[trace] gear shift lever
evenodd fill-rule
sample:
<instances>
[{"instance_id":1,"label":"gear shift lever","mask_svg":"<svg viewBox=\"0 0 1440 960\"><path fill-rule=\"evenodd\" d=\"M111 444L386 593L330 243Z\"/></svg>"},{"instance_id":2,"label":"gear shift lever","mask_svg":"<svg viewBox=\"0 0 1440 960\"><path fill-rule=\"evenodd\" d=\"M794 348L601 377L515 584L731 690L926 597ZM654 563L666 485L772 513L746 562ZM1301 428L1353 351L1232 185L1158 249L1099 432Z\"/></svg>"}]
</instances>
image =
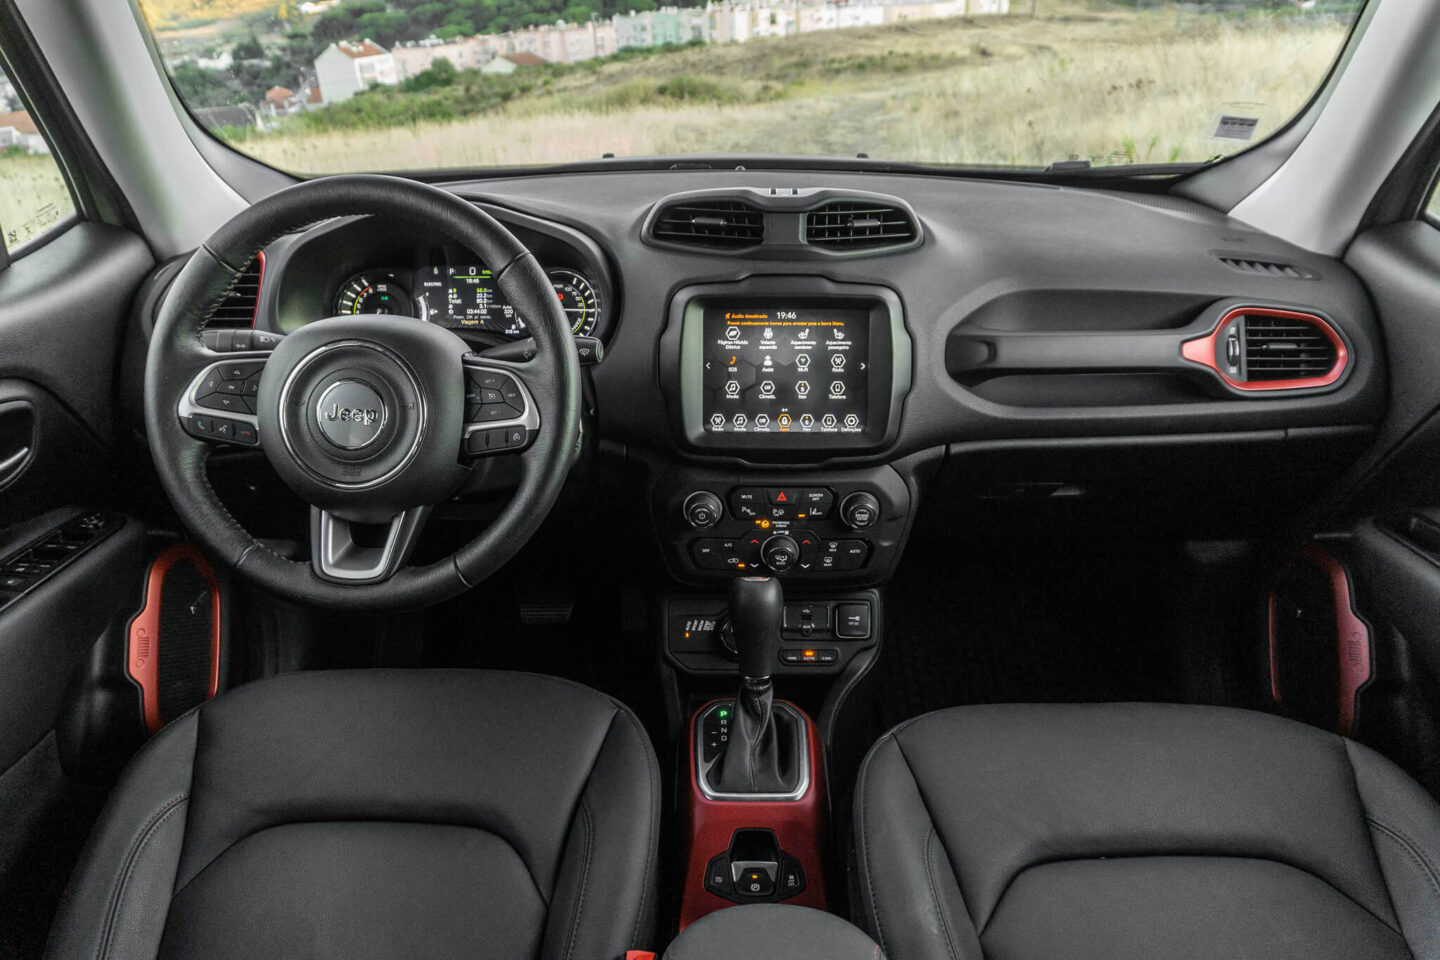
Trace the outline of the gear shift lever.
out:
<instances>
[{"instance_id":1,"label":"gear shift lever","mask_svg":"<svg viewBox=\"0 0 1440 960\"><path fill-rule=\"evenodd\" d=\"M783 592L779 579L766 577L747 577L733 580L730 589L730 616L735 638L742 680L770 680L778 656L783 614Z\"/></svg>"},{"instance_id":2,"label":"gear shift lever","mask_svg":"<svg viewBox=\"0 0 1440 960\"><path fill-rule=\"evenodd\" d=\"M799 781L800 774L795 761L797 737L803 735L789 711L777 716L773 708L773 686L771 678L779 653L783 610L783 591L778 578L749 577L732 580L730 592L730 613L739 659L741 679L735 714L726 749L718 764L718 790L733 794L765 794L790 792Z\"/></svg>"}]
</instances>

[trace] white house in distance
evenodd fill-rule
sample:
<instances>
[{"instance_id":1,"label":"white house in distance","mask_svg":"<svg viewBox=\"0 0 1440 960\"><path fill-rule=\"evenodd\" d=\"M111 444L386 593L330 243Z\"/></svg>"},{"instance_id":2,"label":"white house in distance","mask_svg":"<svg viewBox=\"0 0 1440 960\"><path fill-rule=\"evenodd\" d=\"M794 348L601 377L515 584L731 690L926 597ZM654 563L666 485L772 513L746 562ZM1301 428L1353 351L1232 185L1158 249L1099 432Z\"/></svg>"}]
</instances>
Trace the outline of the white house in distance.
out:
<instances>
[{"instance_id":1,"label":"white house in distance","mask_svg":"<svg viewBox=\"0 0 1440 960\"><path fill-rule=\"evenodd\" d=\"M392 53L367 38L357 42L342 41L329 45L314 62L319 87L326 103L344 102L373 84L396 85L400 82Z\"/></svg>"},{"instance_id":2,"label":"white house in distance","mask_svg":"<svg viewBox=\"0 0 1440 960\"><path fill-rule=\"evenodd\" d=\"M542 66L547 62L544 58L527 51L499 55L481 68L481 73L492 74L511 74L520 66Z\"/></svg>"},{"instance_id":3,"label":"white house in distance","mask_svg":"<svg viewBox=\"0 0 1440 960\"><path fill-rule=\"evenodd\" d=\"M48 145L28 112L23 110L0 114L0 149L20 148L29 154L46 154L50 152Z\"/></svg>"}]
</instances>

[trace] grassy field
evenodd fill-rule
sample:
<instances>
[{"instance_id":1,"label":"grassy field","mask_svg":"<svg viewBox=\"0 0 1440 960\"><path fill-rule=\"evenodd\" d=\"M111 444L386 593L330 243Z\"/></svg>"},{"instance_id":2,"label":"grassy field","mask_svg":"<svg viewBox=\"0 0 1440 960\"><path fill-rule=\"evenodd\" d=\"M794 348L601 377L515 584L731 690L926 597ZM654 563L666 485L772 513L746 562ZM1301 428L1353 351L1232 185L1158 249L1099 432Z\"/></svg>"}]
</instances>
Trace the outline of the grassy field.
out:
<instances>
[{"instance_id":1,"label":"grassy field","mask_svg":"<svg viewBox=\"0 0 1440 960\"><path fill-rule=\"evenodd\" d=\"M1343 41L1347 27L1334 21L1206 16L1165 8L1139 13L1120 5L1041 0L1040 15L944 20L687 49L568 71L481 114L451 122L319 131L298 124L244 140L239 147L282 169L311 172L545 163L597 158L606 151L622 156L696 152L849 155L940 163L1042 165L1073 156L1106 162L1202 160L1244 145L1210 138L1221 113L1259 117L1258 139L1290 119L1318 85Z\"/></svg>"}]
</instances>

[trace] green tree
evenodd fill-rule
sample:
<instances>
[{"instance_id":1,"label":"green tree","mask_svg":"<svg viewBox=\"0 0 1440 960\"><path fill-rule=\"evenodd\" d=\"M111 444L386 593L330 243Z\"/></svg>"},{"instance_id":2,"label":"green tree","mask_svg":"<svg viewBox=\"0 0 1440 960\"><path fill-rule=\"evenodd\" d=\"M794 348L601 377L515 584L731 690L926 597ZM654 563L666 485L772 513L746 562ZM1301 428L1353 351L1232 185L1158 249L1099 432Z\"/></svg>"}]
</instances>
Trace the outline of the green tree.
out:
<instances>
[{"instance_id":1,"label":"green tree","mask_svg":"<svg viewBox=\"0 0 1440 960\"><path fill-rule=\"evenodd\" d=\"M252 33L249 37L237 42L232 51L232 56L236 61L261 60L265 58L265 51L257 36Z\"/></svg>"},{"instance_id":2,"label":"green tree","mask_svg":"<svg viewBox=\"0 0 1440 960\"><path fill-rule=\"evenodd\" d=\"M458 75L458 70L447 58L439 57L428 68L405 82L404 87L405 91L424 91L452 85Z\"/></svg>"},{"instance_id":3,"label":"green tree","mask_svg":"<svg viewBox=\"0 0 1440 960\"><path fill-rule=\"evenodd\" d=\"M355 23L356 31L363 36L374 40L383 46L391 46L399 39L407 35L410 25L410 14L400 11L382 12L366 13L358 18Z\"/></svg>"}]
</instances>

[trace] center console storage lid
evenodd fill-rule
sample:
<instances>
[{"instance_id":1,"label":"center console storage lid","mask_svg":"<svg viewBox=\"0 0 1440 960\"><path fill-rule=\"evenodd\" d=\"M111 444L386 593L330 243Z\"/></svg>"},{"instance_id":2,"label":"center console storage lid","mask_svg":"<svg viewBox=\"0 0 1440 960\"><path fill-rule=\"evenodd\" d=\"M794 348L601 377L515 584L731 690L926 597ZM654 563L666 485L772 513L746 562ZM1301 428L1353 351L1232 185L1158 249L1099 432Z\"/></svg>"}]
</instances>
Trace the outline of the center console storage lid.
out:
<instances>
[{"instance_id":1,"label":"center console storage lid","mask_svg":"<svg viewBox=\"0 0 1440 960\"><path fill-rule=\"evenodd\" d=\"M883 960L883 955L873 941L857 928L836 916L814 909L795 906L756 904L728 908L710 914L685 929L664 954L664 960L733 960L738 957L755 960Z\"/></svg>"}]
</instances>

